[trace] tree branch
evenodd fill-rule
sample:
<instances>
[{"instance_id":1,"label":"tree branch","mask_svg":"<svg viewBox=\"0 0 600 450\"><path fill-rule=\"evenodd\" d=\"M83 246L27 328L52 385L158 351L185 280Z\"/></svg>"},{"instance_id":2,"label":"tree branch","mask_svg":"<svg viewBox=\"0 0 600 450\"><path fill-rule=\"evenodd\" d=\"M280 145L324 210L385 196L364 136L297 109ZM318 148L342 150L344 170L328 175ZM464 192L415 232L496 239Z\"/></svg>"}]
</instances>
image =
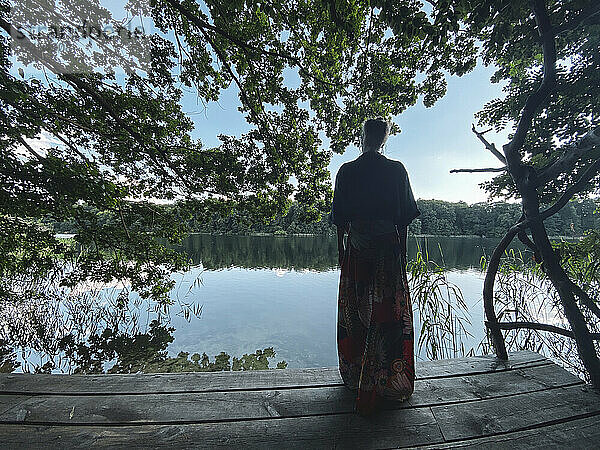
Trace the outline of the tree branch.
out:
<instances>
[{"instance_id":1,"label":"tree branch","mask_svg":"<svg viewBox=\"0 0 600 450\"><path fill-rule=\"evenodd\" d=\"M579 14L569 21L560 26L555 28L555 34L558 35L564 32L568 31L572 31L579 27L580 25L584 25L590 22L590 19L594 19L593 23L597 24L600 17L600 3L596 1L586 9L582 10Z\"/></svg>"},{"instance_id":2,"label":"tree branch","mask_svg":"<svg viewBox=\"0 0 600 450\"><path fill-rule=\"evenodd\" d=\"M507 170L507 168L505 167L501 167L499 168L486 168L464 169L452 169L451 168L450 173L462 173L489 172L503 172Z\"/></svg>"},{"instance_id":3,"label":"tree branch","mask_svg":"<svg viewBox=\"0 0 600 450\"><path fill-rule=\"evenodd\" d=\"M142 136L125 122L100 93L90 87L80 79L72 74L67 73L62 75L70 84L82 92L86 93L112 117L120 127L126 131L142 148L147 147ZM184 185L193 192L196 189L189 182L182 172L177 168L164 152L157 146L153 145L152 148L158 152L162 157L163 164L155 156L152 151L146 153L154 163L156 168L161 172L169 179L174 179L165 169L163 163L167 165Z\"/></svg>"},{"instance_id":4,"label":"tree branch","mask_svg":"<svg viewBox=\"0 0 600 450\"><path fill-rule=\"evenodd\" d=\"M88 95L113 118L118 125L124 130L143 148L148 147L142 136L126 123L101 94L76 76L68 72L65 67L58 62L49 59L37 49L37 48L28 38L10 23L0 17L0 28L4 29L16 43L27 49L38 58L38 60L54 73L62 75L65 81L77 90ZM154 163L156 169L160 172L168 179L178 178L190 191L195 191L195 188L159 147L153 145L151 148L161 155L163 162L158 160L151 150L146 153ZM172 170L176 177L172 176L164 167L165 163Z\"/></svg>"},{"instance_id":5,"label":"tree branch","mask_svg":"<svg viewBox=\"0 0 600 450\"><path fill-rule=\"evenodd\" d=\"M251 114L256 122L257 125L264 125L259 113L255 109L250 100L250 98L246 92L241 82L226 58L222 51L204 29L199 30L211 46L217 55L222 64L224 65L227 71L236 84L240 92L242 103L249 109ZM173 0L166 0L171 1Z\"/></svg>"},{"instance_id":6,"label":"tree branch","mask_svg":"<svg viewBox=\"0 0 600 450\"><path fill-rule=\"evenodd\" d=\"M219 34L237 46L251 50L263 55L272 56L288 60L296 64L298 62L298 58L290 55L276 52L254 46L237 38L229 33L216 26L210 24L190 11L177 0L162 0L199 28L203 30L210 30Z\"/></svg>"},{"instance_id":7,"label":"tree branch","mask_svg":"<svg viewBox=\"0 0 600 450\"><path fill-rule=\"evenodd\" d=\"M579 299L581 303L587 307L595 315L600 319L600 308L590 297L582 288L572 281L570 280L571 287L575 294Z\"/></svg>"},{"instance_id":8,"label":"tree branch","mask_svg":"<svg viewBox=\"0 0 600 450\"><path fill-rule=\"evenodd\" d=\"M474 124L472 124L472 131L491 153L499 159L503 164L507 164L506 158L501 152L497 150L496 146L488 141L483 135L491 130L491 129L481 132L477 131Z\"/></svg>"},{"instance_id":9,"label":"tree branch","mask_svg":"<svg viewBox=\"0 0 600 450\"><path fill-rule=\"evenodd\" d=\"M569 187L553 205L540 213L542 220L546 219L556 213L565 206L574 195L586 187L586 184L600 172L600 158L589 167L586 170L576 182Z\"/></svg>"},{"instance_id":10,"label":"tree branch","mask_svg":"<svg viewBox=\"0 0 600 450\"><path fill-rule=\"evenodd\" d=\"M538 174L537 181L537 187L553 179L557 178L560 173L568 172L572 170L580 157L600 146L600 126L585 134L581 140L574 144L569 146L557 160Z\"/></svg>"},{"instance_id":11,"label":"tree branch","mask_svg":"<svg viewBox=\"0 0 600 450\"><path fill-rule=\"evenodd\" d=\"M489 329L492 342L497 355L501 359L508 360L508 355L503 337L498 326L498 319L495 312L494 305L494 285L501 258L505 251L520 229L517 223L512 227L508 231L497 246L496 246L488 263L483 286L483 298L485 315L487 319L486 326ZM521 216L519 223L524 219Z\"/></svg>"},{"instance_id":12,"label":"tree branch","mask_svg":"<svg viewBox=\"0 0 600 450\"><path fill-rule=\"evenodd\" d=\"M37 152L25 141L23 137L19 134L17 138L20 143L25 147L27 151L33 155L39 162L43 164L47 162L46 158L42 156Z\"/></svg>"},{"instance_id":13,"label":"tree branch","mask_svg":"<svg viewBox=\"0 0 600 450\"><path fill-rule=\"evenodd\" d=\"M575 338L574 334L572 331L552 325L541 323L522 321L518 321L514 322L500 322L496 324L498 328L505 330L510 330L519 329L523 328L541 331L546 331L558 334L566 337ZM600 333L590 333L590 337L594 340L600 340ZM487 320L485 323L487 324Z\"/></svg>"},{"instance_id":14,"label":"tree branch","mask_svg":"<svg viewBox=\"0 0 600 450\"><path fill-rule=\"evenodd\" d=\"M121 205L121 201L120 199L117 203L118 210L122 225L124 230L126 234L128 239L131 240L131 237L127 226L125 221Z\"/></svg>"},{"instance_id":15,"label":"tree branch","mask_svg":"<svg viewBox=\"0 0 600 450\"><path fill-rule=\"evenodd\" d=\"M521 170L522 163L521 158L520 151L524 142L537 108L544 102L554 87L556 82L556 60L557 56L553 30L546 8L544 0L532 0L532 6L538 30L538 33L542 41L544 67L542 83L536 91L529 95L522 112L513 138L509 143L503 146L505 157L511 173L516 179L520 179L522 175Z\"/></svg>"},{"instance_id":16,"label":"tree branch","mask_svg":"<svg viewBox=\"0 0 600 450\"><path fill-rule=\"evenodd\" d=\"M300 72L312 79L322 84L340 89L347 93L345 87L316 76L302 65L300 58L294 56L289 54L274 51L254 46L237 38L231 34L220 28L210 24L193 13L176 0L161 0L176 10L183 16L201 30L204 31L209 30L220 35L232 43L243 49L252 51L262 55L275 57L286 60L298 67Z\"/></svg>"},{"instance_id":17,"label":"tree branch","mask_svg":"<svg viewBox=\"0 0 600 450\"><path fill-rule=\"evenodd\" d=\"M538 262L542 260L539 250L536 246L534 242L531 240L527 234L524 229L520 229L517 235L520 242L527 246L530 250L534 252L534 256L536 261L538 261Z\"/></svg>"}]
</instances>

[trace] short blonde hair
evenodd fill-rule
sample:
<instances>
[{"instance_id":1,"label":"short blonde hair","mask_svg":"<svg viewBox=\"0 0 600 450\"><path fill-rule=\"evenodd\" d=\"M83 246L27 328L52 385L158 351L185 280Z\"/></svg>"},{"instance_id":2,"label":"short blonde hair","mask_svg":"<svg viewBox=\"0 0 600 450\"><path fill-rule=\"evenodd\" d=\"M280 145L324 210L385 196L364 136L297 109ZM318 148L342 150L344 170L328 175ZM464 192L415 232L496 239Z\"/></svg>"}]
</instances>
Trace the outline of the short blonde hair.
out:
<instances>
[{"instance_id":1,"label":"short blonde hair","mask_svg":"<svg viewBox=\"0 0 600 450\"><path fill-rule=\"evenodd\" d=\"M363 146L365 150L374 151L378 151L386 142L389 136L391 126L389 122L381 117L373 119L368 119L363 123L362 132Z\"/></svg>"}]
</instances>

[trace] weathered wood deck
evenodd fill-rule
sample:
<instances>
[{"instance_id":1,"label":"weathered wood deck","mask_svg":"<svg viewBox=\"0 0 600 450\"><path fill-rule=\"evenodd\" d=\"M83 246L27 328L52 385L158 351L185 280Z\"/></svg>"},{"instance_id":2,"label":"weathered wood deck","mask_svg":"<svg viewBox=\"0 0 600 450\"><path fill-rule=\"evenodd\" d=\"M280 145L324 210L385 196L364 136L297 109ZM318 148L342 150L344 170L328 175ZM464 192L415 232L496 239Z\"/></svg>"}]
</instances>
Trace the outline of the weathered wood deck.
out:
<instances>
[{"instance_id":1,"label":"weathered wood deck","mask_svg":"<svg viewBox=\"0 0 600 450\"><path fill-rule=\"evenodd\" d=\"M95 447L187 447L332 448L465 447L474 448L525 447L600 448L600 396L579 379L536 353L520 352L512 354L507 364L492 357L477 357L422 363L418 365L415 393L408 402L389 405L389 409L367 419L352 413L353 395L342 384L337 368L297 369L220 373L77 376L0 374L0 444L1 448L42 447L50 448Z\"/></svg>"}]
</instances>

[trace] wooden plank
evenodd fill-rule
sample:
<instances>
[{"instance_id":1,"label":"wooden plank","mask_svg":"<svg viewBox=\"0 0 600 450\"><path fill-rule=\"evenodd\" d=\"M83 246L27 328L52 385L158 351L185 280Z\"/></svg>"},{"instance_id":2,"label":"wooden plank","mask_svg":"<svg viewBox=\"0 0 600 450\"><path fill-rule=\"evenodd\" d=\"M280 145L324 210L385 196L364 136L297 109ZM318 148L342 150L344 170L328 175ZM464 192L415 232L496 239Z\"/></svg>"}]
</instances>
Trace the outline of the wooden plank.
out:
<instances>
[{"instance_id":1,"label":"wooden plank","mask_svg":"<svg viewBox=\"0 0 600 450\"><path fill-rule=\"evenodd\" d=\"M588 414L600 413L600 394L592 389L587 385L578 385L500 398L441 406L431 407L446 440L459 440L519 430L549 422L562 421Z\"/></svg>"},{"instance_id":2,"label":"wooden plank","mask_svg":"<svg viewBox=\"0 0 600 450\"><path fill-rule=\"evenodd\" d=\"M338 368L311 368L309 369L274 369L261 371L161 374L86 375L32 374L0 374L0 392L16 394L123 394L151 392L155 393L200 392L226 390L273 389L313 386L343 385ZM507 363L490 356L422 362L417 364L417 378L422 379L464 375L493 371L513 370L517 368L549 363L543 356L533 352L525 351L510 354Z\"/></svg>"},{"instance_id":3,"label":"wooden plank","mask_svg":"<svg viewBox=\"0 0 600 450\"><path fill-rule=\"evenodd\" d=\"M338 387L251 391L213 392L185 394L150 394L127 396L110 395L100 396L35 396L0 415L0 422L16 422L74 424L116 423L177 423L253 419L277 417L294 417L308 415L351 412L353 407L353 394L344 387Z\"/></svg>"},{"instance_id":4,"label":"wooden plank","mask_svg":"<svg viewBox=\"0 0 600 450\"><path fill-rule=\"evenodd\" d=\"M420 449L446 449L450 448L482 450L509 449L546 449L550 448L573 449L598 449L600 441L600 415L526 430L463 441L455 441L450 443L421 446Z\"/></svg>"},{"instance_id":5,"label":"wooden plank","mask_svg":"<svg viewBox=\"0 0 600 450\"><path fill-rule=\"evenodd\" d=\"M343 386L297 388L295 389L228 391L193 393L84 396L80 395L39 395L20 402L18 406L0 415L0 422L54 423L59 424L134 423L174 423L231 420L261 419L273 417L296 417L309 415L349 413L353 411L354 394ZM420 407L492 398L582 383L579 379L555 365L532 367L505 372L490 373L470 376L417 380L415 392L409 401L404 403L390 402L385 406L389 409Z\"/></svg>"},{"instance_id":6,"label":"wooden plank","mask_svg":"<svg viewBox=\"0 0 600 450\"><path fill-rule=\"evenodd\" d=\"M432 406L443 404L494 398L558 387L575 385L584 383L578 377L552 363L548 365L521 368L508 371L493 372L467 376L418 380L415 384L415 392L408 402L411 406Z\"/></svg>"},{"instance_id":7,"label":"wooden plank","mask_svg":"<svg viewBox=\"0 0 600 450\"><path fill-rule=\"evenodd\" d=\"M459 376L471 374L509 370L516 368L536 365L537 363L550 362L547 358L537 353L529 351L521 351L519 352L509 353L509 359L505 361L497 358L493 355L479 356L449 359L417 363L416 368L416 372L417 378L422 379L453 376Z\"/></svg>"},{"instance_id":8,"label":"wooden plank","mask_svg":"<svg viewBox=\"0 0 600 450\"><path fill-rule=\"evenodd\" d=\"M0 392L26 394L123 394L153 392L158 393L175 393L231 390L270 389L312 386L343 385L338 368L313 368L309 369L277 369L252 371L196 373L154 374L117 374L95 375L37 374L0 374Z\"/></svg>"},{"instance_id":9,"label":"wooden plank","mask_svg":"<svg viewBox=\"0 0 600 450\"><path fill-rule=\"evenodd\" d=\"M199 448L286 448L297 449L344 448L373 448L406 447L444 442L437 424L429 408L392 411L369 418L363 418L354 414L228 422L199 424L84 427L72 426L0 425L0 440L7 448L29 448L33 447L58 448L148 447Z\"/></svg>"},{"instance_id":10,"label":"wooden plank","mask_svg":"<svg viewBox=\"0 0 600 450\"><path fill-rule=\"evenodd\" d=\"M30 396L18 395L0 395L0 415L8 411L16 406L23 401L31 398Z\"/></svg>"}]
</instances>

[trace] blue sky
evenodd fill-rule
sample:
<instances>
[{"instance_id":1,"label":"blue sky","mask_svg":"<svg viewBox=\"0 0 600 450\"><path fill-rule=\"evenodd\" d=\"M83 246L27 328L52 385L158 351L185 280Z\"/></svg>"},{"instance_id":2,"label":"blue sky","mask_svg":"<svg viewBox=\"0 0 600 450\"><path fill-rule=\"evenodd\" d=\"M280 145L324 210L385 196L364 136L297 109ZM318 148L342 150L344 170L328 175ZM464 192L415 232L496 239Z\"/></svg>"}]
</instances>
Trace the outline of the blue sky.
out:
<instances>
[{"instance_id":1,"label":"blue sky","mask_svg":"<svg viewBox=\"0 0 600 450\"><path fill-rule=\"evenodd\" d=\"M384 152L389 158L401 160L407 168L415 196L424 199L435 199L473 203L487 200L486 194L477 186L483 181L490 179L494 174L468 173L450 174L448 170L455 168L500 167L500 162L484 148L471 131L471 124L475 122L474 114L489 100L502 96L501 86L489 82L494 69L480 65L473 71L462 77L449 77L447 94L431 108L425 108L421 101L393 119L401 127L402 133L390 137ZM206 146L218 146L217 134L238 135L250 129L237 109L239 105L236 89L232 87L224 92L219 102L206 105L199 103L192 92L185 94L183 101L184 109L195 122L196 128L194 135L200 138ZM355 147L349 147L343 155L334 155L329 167L333 180L341 164L357 157L360 151ZM491 132L486 136L500 147L506 140L507 133L495 134Z\"/></svg>"}]
</instances>

